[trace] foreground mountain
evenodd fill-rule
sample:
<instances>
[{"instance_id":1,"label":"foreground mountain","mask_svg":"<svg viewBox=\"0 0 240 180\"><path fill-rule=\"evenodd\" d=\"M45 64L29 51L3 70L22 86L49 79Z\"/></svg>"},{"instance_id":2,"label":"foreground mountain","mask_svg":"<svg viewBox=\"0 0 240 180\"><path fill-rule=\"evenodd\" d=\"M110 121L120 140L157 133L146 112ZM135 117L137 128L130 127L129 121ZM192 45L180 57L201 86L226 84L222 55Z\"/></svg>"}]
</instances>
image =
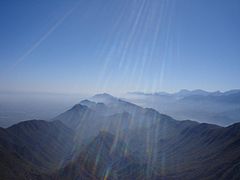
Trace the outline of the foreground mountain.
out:
<instances>
[{"instance_id":1,"label":"foreground mountain","mask_svg":"<svg viewBox=\"0 0 240 180\"><path fill-rule=\"evenodd\" d=\"M140 144L145 142L141 138L143 137L132 137L135 141L127 144L124 140L106 132L102 132L91 142L86 147L75 160L70 163L58 172L57 179L123 179L239 179L240 157L239 153L240 147L239 141L240 137L239 128L240 128L240 124L238 124L224 128L218 126L206 124L199 124L184 129L181 133L181 137L170 138L165 140L161 140L155 144L154 149L149 143L148 146L149 150L145 152L148 157L146 160L141 159L141 156L138 156L136 149L133 151L132 147L137 145L139 148Z\"/></svg>"},{"instance_id":2,"label":"foreground mountain","mask_svg":"<svg viewBox=\"0 0 240 180\"><path fill-rule=\"evenodd\" d=\"M27 121L17 124L5 129L1 128L0 131L0 152L2 156L0 163L1 171L1 179L37 179L42 177L43 175L61 167L62 167L73 147L74 132L70 129L65 126L59 121L49 122L41 120L30 120L32 121Z\"/></svg>"},{"instance_id":3,"label":"foreground mountain","mask_svg":"<svg viewBox=\"0 0 240 180\"><path fill-rule=\"evenodd\" d=\"M38 170L37 166L35 166L26 160L17 153L18 149L24 149L24 147L20 147L14 144L15 140L5 129L1 128L0 131L0 157L1 155L0 167L1 171L0 172L0 178L4 180L13 179L13 180L22 179L35 179L39 178L40 179L44 179L41 171L42 170Z\"/></svg>"},{"instance_id":4,"label":"foreground mountain","mask_svg":"<svg viewBox=\"0 0 240 180\"><path fill-rule=\"evenodd\" d=\"M122 141L115 138L112 134L105 132L100 132L96 138L84 149L76 159L64 168L60 170L58 178L61 179L82 179L83 177L86 179L142 179L144 170L144 166L139 164L132 156L130 152L128 152L126 144Z\"/></svg>"},{"instance_id":5,"label":"foreground mountain","mask_svg":"<svg viewBox=\"0 0 240 180\"><path fill-rule=\"evenodd\" d=\"M139 105L156 109L160 112L171 116L177 119L190 119L201 122L216 124L224 126L227 126L240 121L240 90L232 90L224 92L217 91L215 92L209 92L201 90L195 90L191 91L187 90L182 90L173 94L161 92L161 93L148 94L137 92L139 93L129 93L126 97L128 100Z\"/></svg>"}]
</instances>

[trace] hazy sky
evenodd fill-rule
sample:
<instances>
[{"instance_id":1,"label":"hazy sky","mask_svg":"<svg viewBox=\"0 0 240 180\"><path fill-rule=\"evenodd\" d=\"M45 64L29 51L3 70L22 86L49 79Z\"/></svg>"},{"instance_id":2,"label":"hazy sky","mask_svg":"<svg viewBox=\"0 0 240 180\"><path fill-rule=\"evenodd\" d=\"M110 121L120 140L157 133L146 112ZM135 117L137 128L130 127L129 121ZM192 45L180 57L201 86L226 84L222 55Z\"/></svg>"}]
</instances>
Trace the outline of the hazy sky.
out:
<instances>
[{"instance_id":1,"label":"hazy sky","mask_svg":"<svg viewBox=\"0 0 240 180\"><path fill-rule=\"evenodd\" d=\"M234 0L50 0L1 0L0 5L0 91L50 92L65 93L105 92L116 93L131 91L143 91L147 92L158 91L176 91L183 88L187 89L226 90L240 87L240 0Z\"/></svg>"}]
</instances>

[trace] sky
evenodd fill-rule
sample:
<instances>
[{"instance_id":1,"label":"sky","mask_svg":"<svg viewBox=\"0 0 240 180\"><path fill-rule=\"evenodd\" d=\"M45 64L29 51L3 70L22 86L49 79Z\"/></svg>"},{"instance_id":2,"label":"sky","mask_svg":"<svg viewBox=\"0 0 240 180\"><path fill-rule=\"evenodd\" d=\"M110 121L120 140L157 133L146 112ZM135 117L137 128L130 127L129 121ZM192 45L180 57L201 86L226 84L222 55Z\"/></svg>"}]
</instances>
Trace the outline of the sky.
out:
<instances>
[{"instance_id":1,"label":"sky","mask_svg":"<svg viewBox=\"0 0 240 180\"><path fill-rule=\"evenodd\" d=\"M106 92L114 94L132 91L152 92L161 91L173 92L183 89L202 89L212 91L219 90L223 91L240 88L240 0L234 0L112 0L20 0L2 0L0 4L0 92L39 92L62 93L93 93Z\"/></svg>"}]
</instances>

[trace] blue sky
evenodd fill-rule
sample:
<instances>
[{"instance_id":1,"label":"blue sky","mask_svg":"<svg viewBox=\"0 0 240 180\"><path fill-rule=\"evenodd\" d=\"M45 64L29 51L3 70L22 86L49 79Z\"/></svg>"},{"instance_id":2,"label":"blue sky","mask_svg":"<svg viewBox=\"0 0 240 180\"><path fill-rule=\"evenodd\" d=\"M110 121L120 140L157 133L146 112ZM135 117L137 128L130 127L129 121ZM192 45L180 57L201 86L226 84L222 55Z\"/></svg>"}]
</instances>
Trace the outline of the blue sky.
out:
<instances>
[{"instance_id":1,"label":"blue sky","mask_svg":"<svg viewBox=\"0 0 240 180\"><path fill-rule=\"evenodd\" d=\"M8 1L0 1L0 91L29 92L78 93L87 93L108 92L113 94L134 91L152 92L157 91L177 91L181 89L203 89L213 91L240 88L240 1L236 0L119 0L38 0L34 1L28 0L12 0Z\"/></svg>"}]
</instances>

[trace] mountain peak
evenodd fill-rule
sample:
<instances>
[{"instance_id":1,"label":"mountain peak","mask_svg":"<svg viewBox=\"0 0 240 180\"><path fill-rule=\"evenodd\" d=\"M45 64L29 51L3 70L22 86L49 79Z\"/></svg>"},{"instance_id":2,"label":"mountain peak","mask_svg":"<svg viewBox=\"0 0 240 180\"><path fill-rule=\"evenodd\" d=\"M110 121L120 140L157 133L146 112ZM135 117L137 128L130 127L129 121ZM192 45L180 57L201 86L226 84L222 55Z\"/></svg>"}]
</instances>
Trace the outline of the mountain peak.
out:
<instances>
[{"instance_id":1,"label":"mountain peak","mask_svg":"<svg viewBox=\"0 0 240 180\"><path fill-rule=\"evenodd\" d=\"M83 100L82 100L80 104L85 103L91 103L93 102L87 99Z\"/></svg>"},{"instance_id":2,"label":"mountain peak","mask_svg":"<svg viewBox=\"0 0 240 180\"><path fill-rule=\"evenodd\" d=\"M101 94L97 94L92 97L93 98L97 98L101 97L108 98L115 98L115 97L107 93L99 93Z\"/></svg>"},{"instance_id":3,"label":"mountain peak","mask_svg":"<svg viewBox=\"0 0 240 180\"><path fill-rule=\"evenodd\" d=\"M112 103L118 101L118 98L115 97L111 95L106 93L101 93L103 94L97 94L90 98L91 101L103 103Z\"/></svg>"},{"instance_id":4,"label":"mountain peak","mask_svg":"<svg viewBox=\"0 0 240 180\"><path fill-rule=\"evenodd\" d=\"M75 110L76 111L83 110L83 111L88 109L89 108L85 105L79 104L77 104L73 106L70 110Z\"/></svg>"}]
</instances>

